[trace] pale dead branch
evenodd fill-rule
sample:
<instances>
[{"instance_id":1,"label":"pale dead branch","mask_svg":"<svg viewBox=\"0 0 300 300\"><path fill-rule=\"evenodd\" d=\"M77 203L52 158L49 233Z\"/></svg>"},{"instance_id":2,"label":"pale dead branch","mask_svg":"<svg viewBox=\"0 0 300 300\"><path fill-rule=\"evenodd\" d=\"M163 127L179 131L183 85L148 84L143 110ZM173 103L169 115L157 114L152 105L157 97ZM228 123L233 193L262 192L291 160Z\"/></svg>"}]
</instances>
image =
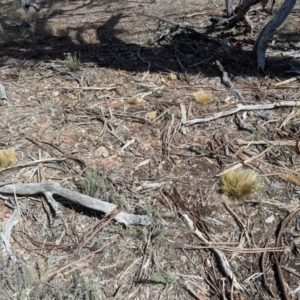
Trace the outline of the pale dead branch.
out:
<instances>
[{"instance_id":1,"label":"pale dead branch","mask_svg":"<svg viewBox=\"0 0 300 300\"><path fill-rule=\"evenodd\" d=\"M191 120L187 120L184 124L183 122L182 125L187 126L194 125L194 124L210 122L211 121L234 114L241 111L265 110L277 109L278 108L285 107L289 107L300 106L300 101L279 101L281 102L276 102L267 104L251 105L244 105L240 104L238 105L234 108L230 110L220 112L204 118L200 118Z\"/></svg>"},{"instance_id":2,"label":"pale dead branch","mask_svg":"<svg viewBox=\"0 0 300 300\"><path fill-rule=\"evenodd\" d=\"M72 202L77 203L83 206L103 212L107 214L111 212L115 207L115 205L95 198L90 197L86 195L61 187L58 183L52 182L46 182L42 183L30 183L8 184L1 186L0 182L0 193L9 194L14 194L14 190L17 195L21 195L25 196L32 195L43 194L56 212L57 208L58 210L58 205L56 201L53 197L53 195L58 195ZM120 212L113 218L118 222L125 224L126 226L135 224L144 225L148 225L152 223L149 217L145 215L137 215L129 214L124 212Z\"/></svg>"},{"instance_id":3,"label":"pale dead branch","mask_svg":"<svg viewBox=\"0 0 300 300\"><path fill-rule=\"evenodd\" d=\"M212 252L213 252L220 264L222 270L231 281L234 287L238 290L242 290L244 289L237 280L236 277L232 271L230 266L225 255L221 250L214 248L210 248ZM186 224L196 235L202 242L209 243L209 242L202 233L195 225L188 215L184 213L180 213L183 219Z\"/></svg>"}]
</instances>

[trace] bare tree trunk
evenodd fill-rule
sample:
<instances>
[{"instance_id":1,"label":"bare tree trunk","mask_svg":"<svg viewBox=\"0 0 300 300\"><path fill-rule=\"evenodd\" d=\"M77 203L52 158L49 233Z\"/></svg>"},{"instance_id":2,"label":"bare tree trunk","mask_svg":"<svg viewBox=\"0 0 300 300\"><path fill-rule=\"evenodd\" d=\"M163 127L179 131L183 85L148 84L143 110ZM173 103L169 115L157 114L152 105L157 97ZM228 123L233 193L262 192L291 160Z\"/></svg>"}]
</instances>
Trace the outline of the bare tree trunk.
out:
<instances>
[{"instance_id":1,"label":"bare tree trunk","mask_svg":"<svg viewBox=\"0 0 300 300\"><path fill-rule=\"evenodd\" d=\"M227 15L229 18L232 14L233 12L232 4L232 0L225 0L226 2L226 7Z\"/></svg>"},{"instance_id":2,"label":"bare tree trunk","mask_svg":"<svg viewBox=\"0 0 300 300\"><path fill-rule=\"evenodd\" d=\"M277 28L282 24L293 8L295 6L296 0L285 0L285 1L278 11L274 17L263 29L260 33L253 47L254 54L255 52L257 56L257 61L258 69L259 69L263 70L265 66L265 54L268 43L268 42L273 36Z\"/></svg>"},{"instance_id":3,"label":"bare tree trunk","mask_svg":"<svg viewBox=\"0 0 300 300\"><path fill-rule=\"evenodd\" d=\"M260 0L243 0L241 4L238 6L237 10L237 14L232 21L228 24L227 28L231 28L235 26L238 22L244 19L251 6L252 6L262 1Z\"/></svg>"}]
</instances>

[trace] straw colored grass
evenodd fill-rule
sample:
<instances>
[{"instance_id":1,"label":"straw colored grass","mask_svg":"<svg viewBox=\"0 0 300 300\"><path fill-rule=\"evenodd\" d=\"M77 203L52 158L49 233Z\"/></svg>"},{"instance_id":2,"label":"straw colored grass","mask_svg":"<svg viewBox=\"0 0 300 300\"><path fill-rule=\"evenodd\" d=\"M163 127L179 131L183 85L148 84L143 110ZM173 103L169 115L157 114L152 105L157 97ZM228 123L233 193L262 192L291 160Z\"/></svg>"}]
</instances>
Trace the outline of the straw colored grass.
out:
<instances>
[{"instance_id":1,"label":"straw colored grass","mask_svg":"<svg viewBox=\"0 0 300 300\"><path fill-rule=\"evenodd\" d=\"M13 149L3 149L1 150L0 151L0 168L6 168L15 164L15 150Z\"/></svg>"},{"instance_id":2,"label":"straw colored grass","mask_svg":"<svg viewBox=\"0 0 300 300\"><path fill-rule=\"evenodd\" d=\"M236 197L234 198L240 199L245 198L250 196L257 191L260 183L256 172L241 168L240 168L224 173L220 178L220 183L222 191L229 196Z\"/></svg>"},{"instance_id":3,"label":"straw colored grass","mask_svg":"<svg viewBox=\"0 0 300 300\"><path fill-rule=\"evenodd\" d=\"M210 93L203 91L205 90L200 89L199 91L195 92L192 96L195 101L201 105L205 105L211 102L212 100L212 95Z\"/></svg>"}]
</instances>

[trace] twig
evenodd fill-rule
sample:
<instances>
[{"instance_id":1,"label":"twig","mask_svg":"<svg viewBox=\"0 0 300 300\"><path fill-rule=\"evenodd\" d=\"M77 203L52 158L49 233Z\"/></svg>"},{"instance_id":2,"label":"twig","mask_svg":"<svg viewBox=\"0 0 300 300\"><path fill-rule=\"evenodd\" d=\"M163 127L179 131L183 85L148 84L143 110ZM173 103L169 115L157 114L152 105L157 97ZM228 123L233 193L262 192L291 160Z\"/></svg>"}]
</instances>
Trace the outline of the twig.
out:
<instances>
[{"instance_id":1,"label":"twig","mask_svg":"<svg viewBox=\"0 0 300 300\"><path fill-rule=\"evenodd\" d=\"M289 214L284 220L281 225L280 228L277 238L276 243L276 247L280 247L282 244L282 238L284 231L288 225L291 220L300 212L300 208L297 209Z\"/></svg>"},{"instance_id":2,"label":"twig","mask_svg":"<svg viewBox=\"0 0 300 300\"><path fill-rule=\"evenodd\" d=\"M89 234L89 236L84 238L84 240L78 245L78 249L80 249L84 247L101 229L107 225L116 217L119 212L119 211L116 206L110 213L106 214L104 218L100 220L96 226L94 228L91 234Z\"/></svg>"},{"instance_id":3,"label":"twig","mask_svg":"<svg viewBox=\"0 0 300 300\"><path fill-rule=\"evenodd\" d=\"M210 116L203 118L195 119L186 121L186 122L182 124L185 126L195 125L194 124L210 122L210 121L215 120L219 118L231 115L240 111L264 110L276 109L277 108L283 107L287 107L300 106L300 101L279 101L281 102L276 102L267 104L255 105L245 105L239 104L234 108L230 110L217 113L214 114Z\"/></svg>"},{"instance_id":4,"label":"twig","mask_svg":"<svg viewBox=\"0 0 300 300\"><path fill-rule=\"evenodd\" d=\"M281 267L276 254L274 253L275 266L275 270L276 270L280 287L282 295L283 300L287 300L289 299L286 288L286 283L284 277L282 273Z\"/></svg>"},{"instance_id":5,"label":"twig","mask_svg":"<svg viewBox=\"0 0 300 300\"><path fill-rule=\"evenodd\" d=\"M299 80L300 80L300 76L296 76L298 77L294 77L283 81L277 82L279 83L274 84L275 87L278 86L292 82Z\"/></svg>"},{"instance_id":6,"label":"twig","mask_svg":"<svg viewBox=\"0 0 300 300\"><path fill-rule=\"evenodd\" d=\"M266 289L270 294L273 298L275 298L275 294L274 293L270 287L267 280L265 266L265 259L267 252L268 251L264 251L262 255L261 262L262 275L263 283ZM268 240L265 245L265 249L268 243Z\"/></svg>"},{"instance_id":7,"label":"twig","mask_svg":"<svg viewBox=\"0 0 300 300\"><path fill-rule=\"evenodd\" d=\"M239 224L239 228L240 226L244 232L248 242L249 246L251 246L251 243L250 238L248 232L245 227L244 225L238 216L232 208L226 203L224 203L225 208L228 210L228 211L234 218L238 223Z\"/></svg>"},{"instance_id":8,"label":"twig","mask_svg":"<svg viewBox=\"0 0 300 300\"><path fill-rule=\"evenodd\" d=\"M209 242L207 246L193 246L185 245L185 249L219 249L219 250L231 252L248 254L248 253L252 254L253 253L272 252L283 252L285 251L285 247L280 247L260 248L250 248L230 247L222 246L208 245L210 244Z\"/></svg>"},{"instance_id":9,"label":"twig","mask_svg":"<svg viewBox=\"0 0 300 300\"><path fill-rule=\"evenodd\" d=\"M38 164L42 163L55 162L61 162L66 160L66 158L50 158L48 159L37 160L30 162L26 163L12 166L4 169L2 170L0 170L0 173L6 171L11 170L16 168L32 166Z\"/></svg>"},{"instance_id":10,"label":"twig","mask_svg":"<svg viewBox=\"0 0 300 300\"><path fill-rule=\"evenodd\" d=\"M237 144L241 146L244 145L266 145L283 146L297 146L297 144L298 142L294 140L288 140L270 141L261 141L263 140L257 141L246 141L238 138L235 140Z\"/></svg>"},{"instance_id":11,"label":"twig","mask_svg":"<svg viewBox=\"0 0 300 300\"><path fill-rule=\"evenodd\" d=\"M87 90L113 90L117 88L117 87L115 84L114 86L102 87L52 87L47 89L63 89L72 90L76 89Z\"/></svg>"},{"instance_id":12,"label":"twig","mask_svg":"<svg viewBox=\"0 0 300 300\"><path fill-rule=\"evenodd\" d=\"M300 278L300 274L295 270L289 267L283 266L281 266L281 268L290 273Z\"/></svg>"},{"instance_id":13,"label":"twig","mask_svg":"<svg viewBox=\"0 0 300 300\"><path fill-rule=\"evenodd\" d=\"M75 264L77 264L82 261L83 261L97 253L104 250L104 249L112 243L116 241L119 236L120 235L114 235L109 241L96 250L89 254L61 268L49 274L48 274L47 278L49 279L58 273L61 272L66 269Z\"/></svg>"},{"instance_id":14,"label":"twig","mask_svg":"<svg viewBox=\"0 0 300 300\"><path fill-rule=\"evenodd\" d=\"M234 287L239 290L243 290L244 288L240 285L231 269L226 257L224 253L220 250L212 247L211 250L213 252L221 266L221 268L224 273L231 280ZM184 221L187 225L197 236L200 240L206 243L210 243L209 242L204 236L200 230L196 227L194 223L187 214L183 213L180 213L180 214Z\"/></svg>"}]
</instances>

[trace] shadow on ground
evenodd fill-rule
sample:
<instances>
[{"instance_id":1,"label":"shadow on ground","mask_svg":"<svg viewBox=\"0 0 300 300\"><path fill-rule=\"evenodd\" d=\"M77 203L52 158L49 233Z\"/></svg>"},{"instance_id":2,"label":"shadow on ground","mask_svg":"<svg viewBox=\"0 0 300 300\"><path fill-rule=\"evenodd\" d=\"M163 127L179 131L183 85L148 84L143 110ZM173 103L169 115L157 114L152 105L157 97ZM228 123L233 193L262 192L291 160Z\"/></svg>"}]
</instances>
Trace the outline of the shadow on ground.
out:
<instances>
[{"instance_id":1,"label":"shadow on ground","mask_svg":"<svg viewBox=\"0 0 300 300\"><path fill-rule=\"evenodd\" d=\"M260 74L256 69L255 57L251 50L256 35L245 35L242 29L228 32L220 31L210 34L206 32L205 27L197 33L193 33L183 30L179 32L178 27L162 21L157 18L145 15L139 7L141 4L133 2L125 2L128 5L113 7L114 1L104 1L100 4L96 1L91 1L67 9L61 4L62 9L55 7L55 3L50 4L47 13L37 14L28 21L23 21L31 18L27 15L21 20L15 12L14 16L18 21L12 21L12 17L5 14L1 17L0 22L2 29L2 57L0 61L0 66L2 67L10 64L11 59L16 59L20 61L52 61L65 59L66 53L79 53L81 61L85 63L94 63L101 67L120 69L133 72L180 72L186 74L201 74L209 77L218 75L219 71L215 66L215 61L219 60L226 70L233 76L249 76L268 75L283 77L286 71L290 70L292 65L296 68L300 69L300 63L291 56L279 59L268 54L265 74ZM138 42L135 36L130 43L131 31L126 26L128 20L135 22L134 17L137 18L137 26L145 25L140 28L134 27L135 31L140 30L143 41ZM103 18L97 22L89 21L81 10L87 9L99 15L110 14L108 18ZM49 24L54 20L59 23L61 19L68 20L67 26L58 30L54 33ZM232 45L230 50L225 52L219 40L227 37ZM282 51L282 43L278 43L272 50L277 51ZM93 30L95 39L86 40ZM140 11L136 15L131 15L135 7ZM224 14L221 6L215 14ZM74 27L72 20L76 16L78 21ZM42 2L41 6L47 6L47 2ZM211 16L211 11L206 17ZM72 31L73 37L69 36Z\"/></svg>"}]
</instances>

